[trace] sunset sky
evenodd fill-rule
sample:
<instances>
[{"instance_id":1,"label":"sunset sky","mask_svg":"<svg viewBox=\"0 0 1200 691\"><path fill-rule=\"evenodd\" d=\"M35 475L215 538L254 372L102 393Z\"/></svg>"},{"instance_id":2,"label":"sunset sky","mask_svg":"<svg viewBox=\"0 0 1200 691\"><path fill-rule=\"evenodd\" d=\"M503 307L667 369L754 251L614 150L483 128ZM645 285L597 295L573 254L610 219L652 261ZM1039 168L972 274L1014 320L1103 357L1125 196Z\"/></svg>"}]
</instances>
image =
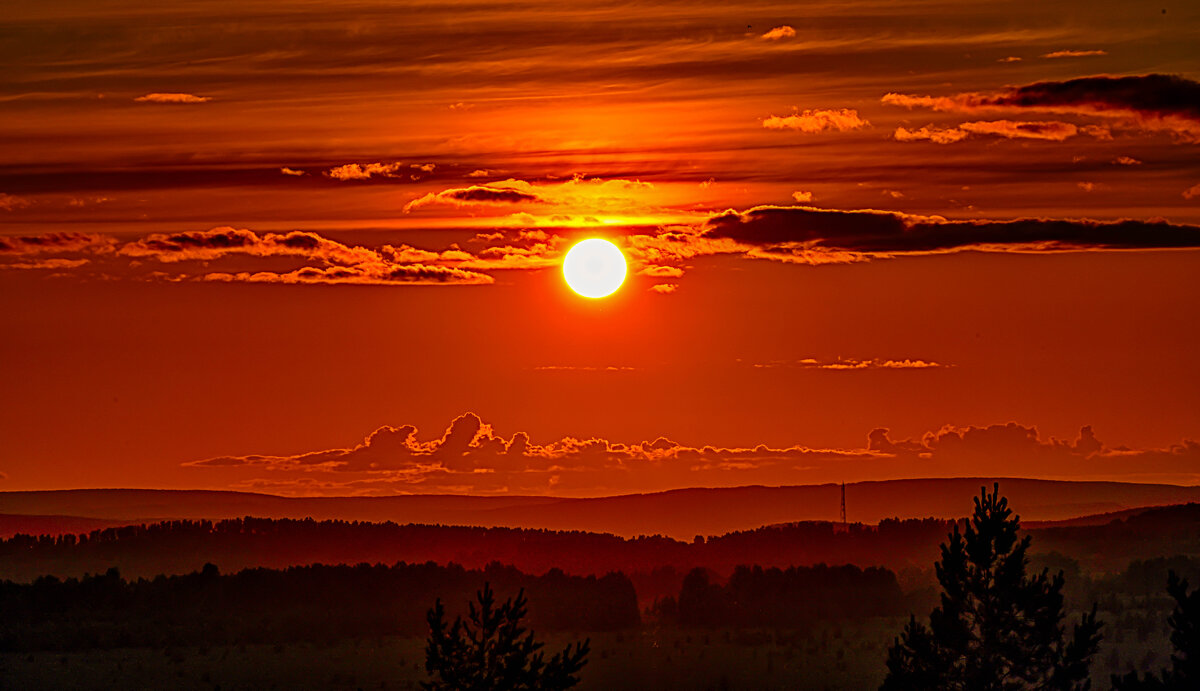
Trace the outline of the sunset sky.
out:
<instances>
[{"instance_id":1,"label":"sunset sky","mask_svg":"<svg viewBox=\"0 0 1200 691\"><path fill-rule=\"evenodd\" d=\"M789 3L708 2L426 2L53 0L6 7L0 26L0 490L120 487L237 489L285 494L503 493L584 496L690 487L983 475L1200 483L1200 4L1187 1L964 2L884 0ZM611 298L585 299L563 283L561 260L573 243L594 236L614 241L629 260L629 279Z\"/></svg>"}]
</instances>

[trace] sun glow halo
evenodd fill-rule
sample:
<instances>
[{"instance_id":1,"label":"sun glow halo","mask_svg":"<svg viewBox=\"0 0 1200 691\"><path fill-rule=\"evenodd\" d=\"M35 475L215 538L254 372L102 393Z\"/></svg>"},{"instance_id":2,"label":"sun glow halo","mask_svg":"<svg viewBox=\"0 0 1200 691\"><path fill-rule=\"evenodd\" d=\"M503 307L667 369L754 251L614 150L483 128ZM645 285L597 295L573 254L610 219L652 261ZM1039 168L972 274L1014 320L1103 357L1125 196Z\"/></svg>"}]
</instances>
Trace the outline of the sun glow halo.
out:
<instances>
[{"instance_id":1,"label":"sun glow halo","mask_svg":"<svg viewBox=\"0 0 1200 691\"><path fill-rule=\"evenodd\" d=\"M575 244L568 252L563 263L563 275L568 285L577 293L587 298L602 298L612 294L623 284L628 269L625 259L619 248L610 241L600 238L590 238Z\"/></svg>"}]
</instances>

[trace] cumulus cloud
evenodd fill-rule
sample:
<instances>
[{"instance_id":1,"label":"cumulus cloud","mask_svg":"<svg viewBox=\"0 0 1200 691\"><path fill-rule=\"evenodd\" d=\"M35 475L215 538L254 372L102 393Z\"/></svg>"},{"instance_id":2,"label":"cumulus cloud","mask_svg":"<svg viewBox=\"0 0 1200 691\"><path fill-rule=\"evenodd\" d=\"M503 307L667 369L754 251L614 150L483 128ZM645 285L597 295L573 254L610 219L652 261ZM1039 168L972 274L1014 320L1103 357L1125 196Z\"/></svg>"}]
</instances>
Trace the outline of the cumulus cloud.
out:
<instances>
[{"instance_id":1,"label":"cumulus cloud","mask_svg":"<svg viewBox=\"0 0 1200 691\"><path fill-rule=\"evenodd\" d=\"M1200 197L1200 183L1198 183L1183 191L1182 196L1186 199L1191 199Z\"/></svg>"},{"instance_id":2,"label":"cumulus cloud","mask_svg":"<svg viewBox=\"0 0 1200 691\"><path fill-rule=\"evenodd\" d=\"M795 38L797 34L794 28L788 25L782 25L773 28L762 35L762 39L774 41Z\"/></svg>"},{"instance_id":3,"label":"cumulus cloud","mask_svg":"<svg viewBox=\"0 0 1200 691\"><path fill-rule=\"evenodd\" d=\"M1133 166L1142 165L1142 161L1132 157L1122 155L1113 160L1113 163L1117 165L1128 166Z\"/></svg>"},{"instance_id":4,"label":"cumulus cloud","mask_svg":"<svg viewBox=\"0 0 1200 691\"><path fill-rule=\"evenodd\" d=\"M857 111L852 109L843 109L829 110L813 109L795 113L787 116L770 116L762 121L762 127L769 129L786 129L806 133L816 133L828 131L849 131L867 127L871 124L866 120L860 117Z\"/></svg>"},{"instance_id":5,"label":"cumulus cloud","mask_svg":"<svg viewBox=\"0 0 1200 691\"><path fill-rule=\"evenodd\" d=\"M281 167L280 171L283 175L292 176L304 176L308 174L304 171L287 167Z\"/></svg>"},{"instance_id":6,"label":"cumulus cloud","mask_svg":"<svg viewBox=\"0 0 1200 691\"><path fill-rule=\"evenodd\" d=\"M961 141L969 136L969 132L956 128L938 128L931 126L914 129L909 129L902 127L898 127L893 134L894 139L904 142L917 141L930 141L937 144L948 144Z\"/></svg>"},{"instance_id":7,"label":"cumulus cloud","mask_svg":"<svg viewBox=\"0 0 1200 691\"><path fill-rule=\"evenodd\" d=\"M182 465L287 481L321 483L328 489L358 483L387 483L397 489L432 491L504 492L517 490L544 493L553 491L594 492L616 488L633 491L700 485L791 484L845 480L930 477L1014 476L1173 480L1197 478L1200 444L1189 440L1166 448L1139 450L1108 446L1099 440L1091 427L1083 427L1072 441L1041 437L1035 427L1012 423L975 427L946 426L916 438L893 439L888 428L872 429L862 448L824 449L800 445L777 447L759 444L738 447L692 446L662 436L635 443L568 437L540 444L520 430L505 437L473 412L455 417L442 433L423 438L415 425L382 426L351 446L293 455L222 456L187 462Z\"/></svg>"},{"instance_id":8,"label":"cumulus cloud","mask_svg":"<svg viewBox=\"0 0 1200 691\"><path fill-rule=\"evenodd\" d=\"M366 180L374 176L387 177L397 177L396 173L406 167L401 162L387 163L377 162L364 164L352 163L332 168L325 172L326 176L339 181Z\"/></svg>"},{"instance_id":9,"label":"cumulus cloud","mask_svg":"<svg viewBox=\"0 0 1200 691\"><path fill-rule=\"evenodd\" d=\"M793 191L792 196L793 200L799 203L807 203L813 201L813 193L806 191Z\"/></svg>"},{"instance_id":10,"label":"cumulus cloud","mask_svg":"<svg viewBox=\"0 0 1200 691\"><path fill-rule=\"evenodd\" d=\"M527 433L518 432L507 438L500 436L476 414L468 412L455 418L438 439L420 440L416 426L381 427L351 447L287 456L254 455L217 457L183 463L191 467L258 467L275 471L323 471L333 473L358 472L409 476L416 482L421 475L462 474L464 482L477 474L493 472L527 473L608 471L618 473L669 466L678 471L716 470L743 462L786 463L796 464L815 456L858 457L870 454L866 451L839 452L802 447L772 448L762 445L750 448L689 447L664 438L630 444L596 438L582 439L567 437L541 445L533 442Z\"/></svg>"},{"instance_id":11,"label":"cumulus cloud","mask_svg":"<svg viewBox=\"0 0 1200 691\"><path fill-rule=\"evenodd\" d=\"M679 286L678 284L670 283L666 283L662 284L656 284L649 287L648 291L664 295L672 294L678 290Z\"/></svg>"},{"instance_id":12,"label":"cumulus cloud","mask_svg":"<svg viewBox=\"0 0 1200 691\"><path fill-rule=\"evenodd\" d=\"M1022 110L1125 119L1132 125L1143 129L1168 131L1185 141L1200 141L1200 82L1174 75L1149 74L1123 77L1095 76L1062 81L1047 81L1013 87L994 94L962 93L951 96L922 96L893 93L885 94L881 100L885 104L909 108L927 108L940 111Z\"/></svg>"},{"instance_id":13,"label":"cumulus cloud","mask_svg":"<svg viewBox=\"0 0 1200 691\"><path fill-rule=\"evenodd\" d=\"M173 104L178 105L199 104L211 101L211 97L200 96L188 93L150 93L137 97L134 100L138 102L158 104Z\"/></svg>"}]
</instances>

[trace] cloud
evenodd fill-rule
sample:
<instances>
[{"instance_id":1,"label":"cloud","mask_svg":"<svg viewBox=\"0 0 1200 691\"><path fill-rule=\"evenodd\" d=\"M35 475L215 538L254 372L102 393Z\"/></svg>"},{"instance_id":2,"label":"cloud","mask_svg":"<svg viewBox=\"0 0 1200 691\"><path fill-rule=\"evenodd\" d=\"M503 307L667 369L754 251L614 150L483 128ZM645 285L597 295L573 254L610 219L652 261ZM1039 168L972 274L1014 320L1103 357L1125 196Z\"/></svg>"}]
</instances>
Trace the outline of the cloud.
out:
<instances>
[{"instance_id":1,"label":"cloud","mask_svg":"<svg viewBox=\"0 0 1200 691\"><path fill-rule=\"evenodd\" d=\"M1150 74L1124 77L1095 76L1062 81L1048 81L1013 87L995 94L963 93L948 97L918 96L888 92L881 100L884 104L910 108L928 108L940 111L1024 110L1127 119L1134 126L1150 130L1166 130L1186 141L1200 141L1200 82L1173 75Z\"/></svg>"},{"instance_id":2,"label":"cloud","mask_svg":"<svg viewBox=\"0 0 1200 691\"><path fill-rule=\"evenodd\" d=\"M137 102L160 104L199 104L211 101L211 97L199 96L188 93L149 93L134 99Z\"/></svg>"},{"instance_id":3,"label":"cloud","mask_svg":"<svg viewBox=\"0 0 1200 691\"><path fill-rule=\"evenodd\" d=\"M397 162L392 163L369 163L365 164L351 163L332 168L325 172L326 176L339 181L366 180L374 176L387 177L396 177L395 173L404 168L404 164Z\"/></svg>"},{"instance_id":4,"label":"cloud","mask_svg":"<svg viewBox=\"0 0 1200 691\"><path fill-rule=\"evenodd\" d=\"M117 250L120 256L169 264L200 262L205 264L199 270L185 266L186 273L173 276L171 280L197 280L215 282L387 285L410 284L437 285L477 285L494 283L492 277L477 270L475 256L458 249L436 252L403 245L383 245L375 248L347 245L308 231L260 234L250 230L224 227L203 231L150 235L123 245ZM206 264L220 260L272 259L289 258L308 264L296 269L211 270Z\"/></svg>"},{"instance_id":5,"label":"cloud","mask_svg":"<svg viewBox=\"0 0 1200 691\"><path fill-rule=\"evenodd\" d=\"M683 269L672 266L650 265L637 272L640 275L661 278L677 278L684 275Z\"/></svg>"},{"instance_id":6,"label":"cloud","mask_svg":"<svg viewBox=\"0 0 1200 691\"><path fill-rule=\"evenodd\" d=\"M454 188L427 194L408 203L404 208L404 212L408 213L417 208L432 205L449 205L458 206L474 204L499 204L544 203L543 199L534 193L506 187L494 186L473 185L465 188Z\"/></svg>"},{"instance_id":7,"label":"cloud","mask_svg":"<svg viewBox=\"0 0 1200 691\"><path fill-rule=\"evenodd\" d=\"M769 129L788 129L806 133L817 133L827 131L849 131L867 127L871 124L866 120L860 117L857 111L852 109L840 109L836 110L806 110L787 116L771 116L763 120L762 127Z\"/></svg>"},{"instance_id":8,"label":"cloud","mask_svg":"<svg viewBox=\"0 0 1200 691\"><path fill-rule=\"evenodd\" d=\"M590 178L580 174L561 182L532 182L515 178L431 192L413 200L403 208L406 214L423 207L509 207L523 205L536 205L548 213L511 215L508 220L509 225L560 227L578 225L596 226L608 219L617 219L628 225L629 219L654 211L653 198L655 189L653 184L634 179L614 178Z\"/></svg>"},{"instance_id":9,"label":"cloud","mask_svg":"<svg viewBox=\"0 0 1200 691\"><path fill-rule=\"evenodd\" d=\"M679 284L669 283L664 284L656 284L649 287L648 290L655 293L666 295L672 294L678 290Z\"/></svg>"},{"instance_id":10,"label":"cloud","mask_svg":"<svg viewBox=\"0 0 1200 691\"><path fill-rule=\"evenodd\" d=\"M1186 199L1191 199L1200 197L1200 183L1198 183L1183 191L1182 196Z\"/></svg>"},{"instance_id":11,"label":"cloud","mask_svg":"<svg viewBox=\"0 0 1200 691\"><path fill-rule=\"evenodd\" d=\"M1047 59L1070 58L1079 57L1104 56L1108 53L1103 50L1060 50L1047 53L1040 56Z\"/></svg>"},{"instance_id":12,"label":"cloud","mask_svg":"<svg viewBox=\"0 0 1200 691\"><path fill-rule=\"evenodd\" d=\"M500 436L476 414L469 412L454 418L440 437L422 442L414 425L379 427L361 442L350 447L286 456L254 455L217 457L182 463L187 467L232 468L256 467L277 472L363 473L406 478L414 484L449 475L459 475L457 482L471 482L478 475L494 473L534 474L545 485L548 481L547 472L601 472L618 474L665 469L683 473L729 469L731 465L756 460L770 464L797 464L816 456L856 457L870 454L866 451L840 452L799 447L771 448L764 445L748 448L689 447L662 437L633 444L569 437L544 444L535 444L527 433L517 432L507 439Z\"/></svg>"},{"instance_id":13,"label":"cloud","mask_svg":"<svg viewBox=\"0 0 1200 691\"><path fill-rule=\"evenodd\" d=\"M4 263L0 261L0 270L61 270L78 268L90 262L90 260L85 258L74 259L62 258L50 258L46 259L36 259L29 261L21 261Z\"/></svg>"},{"instance_id":14,"label":"cloud","mask_svg":"<svg viewBox=\"0 0 1200 691\"><path fill-rule=\"evenodd\" d=\"M1122 155L1113 160L1113 163L1117 165L1128 166L1133 166L1142 165L1142 161L1132 157Z\"/></svg>"},{"instance_id":15,"label":"cloud","mask_svg":"<svg viewBox=\"0 0 1200 691\"><path fill-rule=\"evenodd\" d=\"M1077 187L1084 191L1089 193L1094 191L1096 188L1096 184L1092 182L1078 182Z\"/></svg>"},{"instance_id":16,"label":"cloud","mask_svg":"<svg viewBox=\"0 0 1200 691\"><path fill-rule=\"evenodd\" d=\"M31 203L28 199L18 196L4 193L0 193L0 210L11 211L29 206Z\"/></svg>"},{"instance_id":17,"label":"cloud","mask_svg":"<svg viewBox=\"0 0 1200 691\"><path fill-rule=\"evenodd\" d=\"M807 358L796 360L776 360L763 363L756 363L751 366L756 369L815 369L839 371L935 369L945 368L950 366L932 360L914 359L885 359L881 358L863 359L841 358L830 361L823 361L812 358Z\"/></svg>"},{"instance_id":18,"label":"cloud","mask_svg":"<svg viewBox=\"0 0 1200 691\"><path fill-rule=\"evenodd\" d=\"M1019 122L1007 120L966 122L959 125L959 129L974 134L983 134L1015 139L1034 139L1054 141L1062 141L1077 134L1079 129L1073 124L1055 121L1043 122Z\"/></svg>"},{"instance_id":19,"label":"cloud","mask_svg":"<svg viewBox=\"0 0 1200 691\"><path fill-rule=\"evenodd\" d=\"M283 175L292 176L304 176L308 173L302 170L294 169L287 167L281 167L280 171Z\"/></svg>"},{"instance_id":20,"label":"cloud","mask_svg":"<svg viewBox=\"0 0 1200 691\"><path fill-rule=\"evenodd\" d=\"M916 141L925 140L940 144L948 144L962 141L972 135L994 136L1011 139L1029 139L1049 141L1063 141L1082 132L1101 138L1111 138L1104 128L1082 128L1070 123L1055 121L1038 121L1032 122L1004 120L964 122L954 128L941 129L930 126L912 130L901 127L896 130L893 136L897 141Z\"/></svg>"},{"instance_id":21,"label":"cloud","mask_svg":"<svg viewBox=\"0 0 1200 691\"><path fill-rule=\"evenodd\" d=\"M328 263L357 264L384 259L378 250L349 246L311 232L301 231L258 234L251 230L220 227L204 231L194 231L166 234L152 234L121 246L119 253L126 256L149 258L168 263L186 261L209 261L232 255L244 255L256 257L297 257ZM413 250L412 260L428 259L437 255Z\"/></svg>"},{"instance_id":22,"label":"cloud","mask_svg":"<svg viewBox=\"0 0 1200 691\"><path fill-rule=\"evenodd\" d=\"M79 253L102 254L111 253L118 242L113 237L99 234L72 232L59 232L40 235L10 236L0 236L0 256L25 256L45 254Z\"/></svg>"},{"instance_id":23,"label":"cloud","mask_svg":"<svg viewBox=\"0 0 1200 691\"><path fill-rule=\"evenodd\" d=\"M711 217L705 225L704 236L716 239L722 238L767 250L766 258L811 263L822 259L821 254L830 254L843 260L965 250L1034 252L1043 251L1171 248L1200 248L1200 226L1173 224L1160 220L1149 221L1131 220L1107 221L1029 218L1006 221L976 220L950 220L935 216L920 216L877 210L833 210L808 207L779 207L763 206L740 212L731 210Z\"/></svg>"},{"instance_id":24,"label":"cloud","mask_svg":"<svg viewBox=\"0 0 1200 691\"><path fill-rule=\"evenodd\" d=\"M960 141L969 137L969 132L956 128L938 128L928 126L913 130L898 126L893 135L894 139L905 142L914 141L930 141L937 144L948 144Z\"/></svg>"},{"instance_id":25,"label":"cloud","mask_svg":"<svg viewBox=\"0 0 1200 691\"><path fill-rule=\"evenodd\" d=\"M494 172L486 169L476 169L467 174L466 177L471 178L479 178L488 177L492 175Z\"/></svg>"},{"instance_id":26,"label":"cloud","mask_svg":"<svg viewBox=\"0 0 1200 691\"><path fill-rule=\"evenodd\" d=\"M1022 61L1022 57L1012 56L1002 58L998 59L997 62L1006 63L1010 63Z\"/></svg>"},{"instance_id":27,"label":"cloud","mask_svg":"<svg viewBox=\"0 0 1200 691\"><path fill-rule=\"evenodd\" d=\"M268 272L240 272L236 273L216 272L205 274L201 280L213 282L228 282L345 285L482 285L494 283L494 279L488 275L458 268L434 265L410 264L386 265L386 264L373 265L318 267L306 267L286 273Z\"/></svg>"},{"instance_id":28,"label":"cloud","mask_svg":"<svg viewBox=\"0 0 1200 691\"><path fill-rule=\"evenodd\" d=\"M786 25L782 25L773 28L762 35L762 39L775 41L794 38L798 35L793 27Z\"/></svg>"},{"instance_id":29,"label":"cloud","mask_svg":"<svg viewBox=\"0 0 1200 691\"><path fill-rule=\"evenodd\" d=\"M793 191L792 196L793 200L799 203L807 203L813 201L813 193L806 191Z\"/></svg>"},{"instance_id":30,"label":"cloud","mask_svg":"<svg viewBox=\"0 0 1200 691\"><path fill-rule=\"evenodd\" d=\"M826 449L804 446L772 447L761 443L733 448L681 444L665 436L634 443L570 437L539 444L523 431L503 436L476 414L468 412L453 419L442 433L423 439L415 425L382 426L351 446L293 455L219 456L181 464L245 477L274 478L273 482L319 483L327 492L349 487L389 487L394 491L498 493L518 491L538 493L563 492L645 491L692 486L724 486L754 484L789 484L927 477L1071 477L1079 479L1106 479L1177 481L1198 479L1200 443L1188 440L1159 450L1110 447L1099 440L1091 427L1083 427L1073 441L1041 437L1036 428L1012 422L981 427L948 425L915 438L893 439L887 427L870 430L863 448ZM601 371L575 367L545 368Z\"/></svg>"}]
</instances>

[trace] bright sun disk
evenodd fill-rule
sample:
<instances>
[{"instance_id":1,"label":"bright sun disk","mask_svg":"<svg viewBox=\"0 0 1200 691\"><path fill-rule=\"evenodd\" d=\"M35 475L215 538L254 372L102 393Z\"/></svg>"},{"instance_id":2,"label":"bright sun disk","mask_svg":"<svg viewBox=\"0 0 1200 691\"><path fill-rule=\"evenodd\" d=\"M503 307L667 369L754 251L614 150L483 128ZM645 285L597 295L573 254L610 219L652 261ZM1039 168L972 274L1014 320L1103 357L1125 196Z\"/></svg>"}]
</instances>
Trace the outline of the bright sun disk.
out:
<instances>
[{"instance_id":1,"label":"bright sun disk","mask_svg":"<svg viewBox=\"0 0 1200 691\"><path fill-rule=\"evenodd\" d=\"M568 285L577 293L587 298L601 298L610 295L618 289L624 281L627 271L626 261L619 248L610 241L599 238L590 238L575 244L568 252L563 263L563 275Z\"/></svg>"}]
</instances>

